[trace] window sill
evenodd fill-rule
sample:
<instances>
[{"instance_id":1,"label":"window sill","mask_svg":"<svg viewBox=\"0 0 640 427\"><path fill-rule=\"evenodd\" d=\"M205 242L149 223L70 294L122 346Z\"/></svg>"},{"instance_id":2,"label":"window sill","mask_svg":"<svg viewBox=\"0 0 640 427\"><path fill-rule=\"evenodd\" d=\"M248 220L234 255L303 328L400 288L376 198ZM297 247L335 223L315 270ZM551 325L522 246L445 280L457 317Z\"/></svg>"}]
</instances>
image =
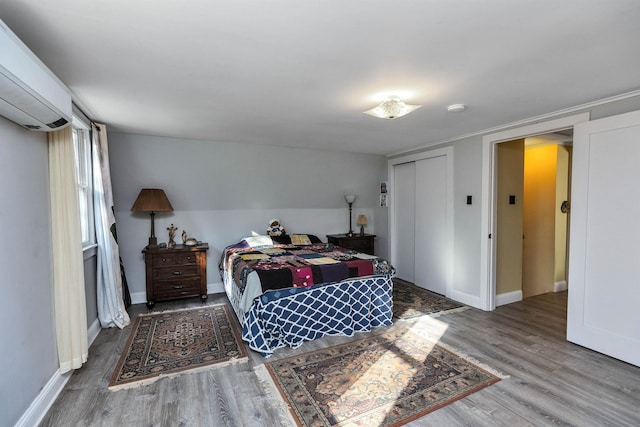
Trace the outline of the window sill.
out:
<instances>
[{"instance_id":1,"label":"window sill","mask_svg":"<svg viewBox=\"0 0 640 427\"><path fill-rule=\"evenodd\" d=\"M97 255L97 249L98 245L96 244L92 244L83 247L83 260L87 261L86 260L93 257Z\"/></svg>"}]
</instances>

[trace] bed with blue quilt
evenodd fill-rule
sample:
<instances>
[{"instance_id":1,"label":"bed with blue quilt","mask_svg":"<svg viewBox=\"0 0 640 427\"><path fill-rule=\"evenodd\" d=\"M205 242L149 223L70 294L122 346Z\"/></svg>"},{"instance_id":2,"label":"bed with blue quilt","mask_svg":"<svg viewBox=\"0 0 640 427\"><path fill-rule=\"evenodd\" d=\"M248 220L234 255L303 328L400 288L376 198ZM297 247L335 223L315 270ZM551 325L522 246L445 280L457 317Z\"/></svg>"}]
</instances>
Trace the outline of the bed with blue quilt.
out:
<instances>
[{"instance_id":1,"label":"bed with blue quilt","mask_svg":"<svg viewBox=\"0 0 640 427\"><path fill-rule=\"evenodd\" d=\"M315 235L287 235L278 237L262 236L247 238L224 249L219 265L226 293L242 326L242 336L250 348L268 357L277 349L283 347L296 348L305 342L327 335L351 336L356 332L369 331L373 328L392 324L392 280L395 270L389 262L381 258L321 242Z\"/></svg>"}]
</instances>

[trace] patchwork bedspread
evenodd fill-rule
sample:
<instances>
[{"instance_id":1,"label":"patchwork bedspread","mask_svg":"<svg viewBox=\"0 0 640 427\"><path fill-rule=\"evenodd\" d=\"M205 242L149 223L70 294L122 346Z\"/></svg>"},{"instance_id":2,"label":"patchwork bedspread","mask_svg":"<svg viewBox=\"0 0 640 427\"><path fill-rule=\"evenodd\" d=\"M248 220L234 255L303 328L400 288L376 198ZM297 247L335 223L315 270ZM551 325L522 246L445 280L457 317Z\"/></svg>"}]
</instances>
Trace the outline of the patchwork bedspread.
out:
<instances>
[{"instance_id":1,"label":"patchwork bedspread","mask_svg":"<svg viewBox=\"0 0 640 427\"><path fill-rule=\"evenodd\" d=\"M246 287L249 275L254 272L258 275L262 293L270 290L294 287L308 287L319 284L341 281L350 278L368 276L376 274L393 274L393 268L386 260L339 247L326 243L319 243L308 245L277 245L255 248L229 247L225 250L223 266L229 276L233 277L235 284L242 289Z\"/></svg>"}]
</instances>

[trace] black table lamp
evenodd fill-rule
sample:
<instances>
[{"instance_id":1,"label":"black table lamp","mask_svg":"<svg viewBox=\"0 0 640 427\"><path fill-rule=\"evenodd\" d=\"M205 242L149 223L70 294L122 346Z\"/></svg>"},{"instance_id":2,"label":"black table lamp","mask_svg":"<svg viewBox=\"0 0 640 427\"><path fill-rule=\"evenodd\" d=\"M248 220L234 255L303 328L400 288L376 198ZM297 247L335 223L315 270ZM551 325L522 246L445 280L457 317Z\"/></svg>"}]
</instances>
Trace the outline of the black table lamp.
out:
<instances>
[{"instance_id":1,"label":"black table lamp","mask_svg":"<svg viewBox=\"0 0 640 427\"><path fill-rule=\"evenodd\" d=\"M349 208L349 230L346 236L353 237L354 234L352 228L352 205L356 198L356 196L352 194L344 195L345 199L345 200L348 204Z\"/></svg>"}]
</instances>

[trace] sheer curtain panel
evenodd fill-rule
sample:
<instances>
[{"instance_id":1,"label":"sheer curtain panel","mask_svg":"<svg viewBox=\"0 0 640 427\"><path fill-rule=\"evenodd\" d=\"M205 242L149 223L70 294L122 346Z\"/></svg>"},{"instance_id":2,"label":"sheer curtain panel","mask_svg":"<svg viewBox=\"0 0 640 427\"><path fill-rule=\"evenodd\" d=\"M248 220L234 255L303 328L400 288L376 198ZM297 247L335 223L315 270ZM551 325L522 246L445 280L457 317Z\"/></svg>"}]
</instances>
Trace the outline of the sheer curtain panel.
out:
<instances>
[{"instance_id":1,"label":"sheer curtain panel","mask_svg":"<svg viewBox=\"0 0 640 427\"><path fill-rule=\"evenodd\" d=\"M108 144L106 128L104 124L93 124L93 144L92 151L95 225L97 245L97 293L98 315L102 328L114 327L123 328L130 324L130 319L125 306L123 295L125 291L123 287L123 273L121 269L118 245L116 241L115 224L115 217L113 213L113 202L108 151Z\"/></svg>"},{"instance_id":2,"label":"sheer curtain panel","mask_svg":"<svg viewBox=\"0 0 640 427\"><path fill-rule=\"evenodd\" d=\"M49 161L53 266L54 300L57 346L60 369L62 373L81 367L88 357L88 342L82 242L76 174L76 166L73 143L72 128L68 127L62 130L48 133Z\"/></svg>"}]
</instances>

